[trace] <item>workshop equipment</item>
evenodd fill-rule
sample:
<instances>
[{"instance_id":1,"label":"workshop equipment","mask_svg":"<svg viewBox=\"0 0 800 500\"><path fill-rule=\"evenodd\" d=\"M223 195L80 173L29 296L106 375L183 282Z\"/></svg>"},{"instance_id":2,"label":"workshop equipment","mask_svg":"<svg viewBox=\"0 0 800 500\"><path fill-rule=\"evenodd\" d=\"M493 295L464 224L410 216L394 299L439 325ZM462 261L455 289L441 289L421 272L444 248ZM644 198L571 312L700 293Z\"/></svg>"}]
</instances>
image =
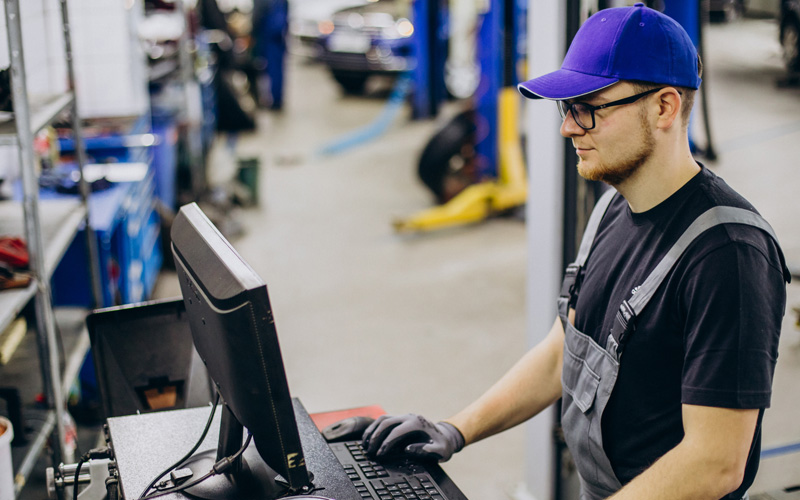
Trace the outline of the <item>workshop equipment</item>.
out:
<instances>
[{"instance_id":1,"label":"workshop equipment","mask_svg":"<svg viewBox=\"0 0 800 500\"><path fill-rule=\"evenodd\" d=\"M12 466L11 445L14 435L13 428L10 421L4 417L0 417L0 500L14 500L14 479Z\"/></svg>"},{"instance_id":2,"label":"workshop equipment","mask_svg":"<svg viewBox=\"0 0 800 500\"><path fill-rule=\"evenodd\" d=\"M509 211L523 205L527 198L527 182L519 130L519 96L516 90L517 33L515 20L519 15L517 3L512 0L492 0L482 15L479 49L479 57L482 75L475 103L476 118L485 128L475 147L479 160L479 182L467 187L444 204L430 208L408 218L395 221L394 226L398 232L429 231L481 221L492 215Z\"/></svg>"}]
</instances>

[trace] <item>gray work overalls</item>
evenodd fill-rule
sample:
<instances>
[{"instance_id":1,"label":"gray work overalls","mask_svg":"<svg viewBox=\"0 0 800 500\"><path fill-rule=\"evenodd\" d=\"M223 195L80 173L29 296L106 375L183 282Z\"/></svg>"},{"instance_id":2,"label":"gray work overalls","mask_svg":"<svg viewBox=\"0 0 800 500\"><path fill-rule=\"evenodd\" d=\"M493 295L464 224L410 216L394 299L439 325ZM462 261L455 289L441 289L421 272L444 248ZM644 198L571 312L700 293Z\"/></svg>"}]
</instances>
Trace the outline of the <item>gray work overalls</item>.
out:
<instances>
[{"instance_id":1,"label":"gray work overalls","mask_svg":"<svg viewBox=\"0 0 800 500\"><path fill-rule=\"evenodd\" d=\"M715 207L700 215L689 227L633 295L619 306L614 326L608 334L606 347L602 347L587 335L577 330L568 320L569 299L578 292L578 276L587 259L599 225L616 191L611 189L602 196L591 215L575 262L568 266L558 301L559 313L565 332L562 379L563 393L561 416L565 440L575 462L581 481L581 500L600 500L612 495L622 487L603 448L601 419L617 379L622 352L626 342L634 330L635 318L640 314L662 282L684 251L695 238L708 229L720 224L733 223L752 225L765 231L777 241L772 229L764 219L749 210L731 207Z\"/></svg>"}]
</instances>

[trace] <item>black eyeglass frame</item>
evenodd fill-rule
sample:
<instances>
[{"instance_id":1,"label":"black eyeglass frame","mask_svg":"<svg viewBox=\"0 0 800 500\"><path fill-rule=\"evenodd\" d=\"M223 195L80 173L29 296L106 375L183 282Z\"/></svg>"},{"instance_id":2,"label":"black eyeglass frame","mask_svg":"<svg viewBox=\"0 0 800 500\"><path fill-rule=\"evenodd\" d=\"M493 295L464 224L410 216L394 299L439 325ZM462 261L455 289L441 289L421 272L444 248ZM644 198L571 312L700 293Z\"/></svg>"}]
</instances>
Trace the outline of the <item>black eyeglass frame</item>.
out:
<instances>
[{"instance_id":1,"label":"black eyeglass frame","mask_svg":"<svg viewBox=\"0 0 800 500\"><path fill-rule=\"evenodd\" d=\"M667 88L667 87L650 89L646 91L632 96L596 106L591 105L583 102L575 102L571 103L564 100L557 101L557 106L563 121L566 117L567 113L572 113L573 118L578 126L586 131L594 129L596 125L595 116L595 111L605 108L633 103L646 96ZM575 106L583 106L590 114L592 122L590 127L585 126L579 119L577 114L574 111Z\"/></svg>"}]
</instances>

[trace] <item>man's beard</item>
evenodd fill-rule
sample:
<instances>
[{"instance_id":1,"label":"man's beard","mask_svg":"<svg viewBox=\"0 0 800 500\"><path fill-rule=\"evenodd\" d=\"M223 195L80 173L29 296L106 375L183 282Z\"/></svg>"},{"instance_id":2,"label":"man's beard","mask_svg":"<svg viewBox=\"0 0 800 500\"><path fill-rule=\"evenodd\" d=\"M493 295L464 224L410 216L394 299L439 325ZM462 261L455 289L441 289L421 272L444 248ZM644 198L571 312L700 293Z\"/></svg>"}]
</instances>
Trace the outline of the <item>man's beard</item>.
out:
<instances>
[{"instance_id":1,"label":"man's beard","mask_svg":"<svg viewBox=\"0 0 800 500\"><path fill-rule=\"evenodd\" d=\"M647 161L652 154L655 148L655 139L653 133L649 130L649 126L643 116L641 122L641 135L638 149L630 152L623 157L615 160L612 166L603 162L591 168L586 168L582 159L578 164L578 171L581 176L588 180L604 182L613 186L617 186L621 184L639 170L642 165Z\"/></svg>"}]
</instances>

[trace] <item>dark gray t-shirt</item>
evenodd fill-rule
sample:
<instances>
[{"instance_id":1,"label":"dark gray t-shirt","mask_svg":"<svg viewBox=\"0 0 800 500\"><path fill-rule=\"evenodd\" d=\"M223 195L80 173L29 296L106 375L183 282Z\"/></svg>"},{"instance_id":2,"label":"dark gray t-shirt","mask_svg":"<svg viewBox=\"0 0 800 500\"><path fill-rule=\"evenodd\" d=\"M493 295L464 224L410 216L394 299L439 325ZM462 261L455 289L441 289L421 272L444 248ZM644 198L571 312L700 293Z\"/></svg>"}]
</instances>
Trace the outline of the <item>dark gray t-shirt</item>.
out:
<instances>
[{"instance_id":1,"label":"dark gray t-shirt","mask_svg":"<svg viewBox=\"0 0 800 500\"><path fill-rule=\"evenodd\" d=\"M729 224L707 230L687 249L638 318L622 356L619 377L602 419L604 447L621 484L627 483L683 439L681 404L760 410L769 406L782 317L785 309L785 280L788 276L779 246L766 232L750 226ZM710 207L729 206L756 210L720 178L705 168L665 202L644 213L632 213L625 199L616 194L601 223L582 276L579 296L573 300L576 311L575 326L604 346L621 301L629 299L635 287L640 285L690 224ZM751 485L758 465L760 438L754 442L741 494Z\"/></svg>"}]
</instances>

